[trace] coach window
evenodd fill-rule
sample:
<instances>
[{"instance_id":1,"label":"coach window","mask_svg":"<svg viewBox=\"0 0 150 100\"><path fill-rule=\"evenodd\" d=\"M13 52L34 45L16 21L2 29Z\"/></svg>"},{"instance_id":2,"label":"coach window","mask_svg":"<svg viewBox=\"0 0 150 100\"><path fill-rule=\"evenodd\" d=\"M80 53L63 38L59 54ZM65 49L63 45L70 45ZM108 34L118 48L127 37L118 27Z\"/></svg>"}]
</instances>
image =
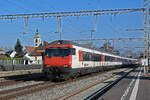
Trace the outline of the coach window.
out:
<instances>
[{"instance_id":1,"label":"coach window","mask_svg":"<svg viewBox=\"0 0 150 100\"><path fill-rule=\"evenodd\" d=\"M122 59L120 57L118 62L122 62Z\"/></svg>"},{"instance_id":2,"label":"coach window","mask_svg":"<svg viewBox=\"0 0 150 100\"><path fill-rule=\"evenodd\" d=\"M115 57L111 57L111 61L114 62L115 62Z\"/></svg>"},{"instance_id":3,"label":"coach window","mask_svg":"<svg viewBox=\"0 0 150 100\"><path fill-rule=\"evenodd\" d=\"M94 54L94 61L101 61L101 55L99 54Z\"/></svg>"},{"instance_id":4,"label":"coach window","mask_svg":"<svg viewBox=\"0 0 150 100\"><path fill-rule=\"evenodd\" d=\"M111 62L115 61L115 57L107 56L105 56L105 61L110 61Z\"/></svg>"},{"instance_id":5,"label":"coach window","mask_svg":"<svg viewBox=\"0 0 150 100\"><path fill-rule=\"evenodd\" d=\"M105 61L109 61L110 57L109 59L109 56L105 56Z\"/></svg>"},{"instance_id":6,"label":"coach window","mask_svg":"<svg viewBox=\"0 0 150 100\"><path fill-rule=\"evenodd\" d=\"M101 61L101 55L99 54L92 53L88 52L84 52L83 51L82 56L83 61Z\"/></svg>"},{"instance_id":7,"label":"coach window","mask_svg":"<svg viewBox=\"0 0 150 100\"><path fill-rule=\"evenodd\" d=\"M82 60L84 61L88 61L88 57L87 52L82 52Z\"/></svg>"}]
</instances>

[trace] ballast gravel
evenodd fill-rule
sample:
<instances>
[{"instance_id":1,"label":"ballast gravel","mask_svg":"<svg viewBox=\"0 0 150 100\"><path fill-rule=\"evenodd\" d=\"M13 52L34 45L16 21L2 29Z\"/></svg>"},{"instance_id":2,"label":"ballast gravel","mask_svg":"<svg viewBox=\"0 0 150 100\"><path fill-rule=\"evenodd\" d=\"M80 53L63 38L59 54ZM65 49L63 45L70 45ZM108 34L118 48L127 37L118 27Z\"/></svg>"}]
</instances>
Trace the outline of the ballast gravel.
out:
<instances>
[{"instance_id":1,"label":"ballast gravel","mask_svg":"<svg viewBox=\"0 0 150 100\"><path fill-rule=\"evenodd\" d=\"M62 85L54 86L56 87L46 89L35 93L26 95L19 97L11 99L12 100L58 100L58 98L74 91L78 90L83 87L92 83L96 81L102 80L108 77L112 76L113 73L120 72L125 70L125 68L121 69L119 69L111 71L105 73L99 74L96 76L91 77L77 81L76 81ZM77 98L76 100L78 100Z\"/></svg>"},{"instance_id":2,"label":"ballast gravel","mask_svg":"<svg viewBox=\"0 0 150 100\"><path fill-rule=\"evenodd\" d=\"M77 90L96 81L106 79L104 78L112 76L113 73L124 71L126 69L119 69L115 70L101 74L100 74L96 76L91 77L77 81L69 83L62 85L59 86L59 85L52 88L49 88L35 93L26 95L19 97L11 99L12 100L56 100L60 97L72 92Z\"/></svg>"},{"instance_id":3,"label":"ballast gravel","mask_svg":"<svg viewBox=\"0 0 150 100\"><path fill-rule=\"evenodd\" d=\"M31 81L26 81L28 82L24 82L20 84L15 84L7 86L0 87L0 91L12 89L26 86L35 84L42 83L42 80L41 82Z\"/></svg>"}]
</instances>

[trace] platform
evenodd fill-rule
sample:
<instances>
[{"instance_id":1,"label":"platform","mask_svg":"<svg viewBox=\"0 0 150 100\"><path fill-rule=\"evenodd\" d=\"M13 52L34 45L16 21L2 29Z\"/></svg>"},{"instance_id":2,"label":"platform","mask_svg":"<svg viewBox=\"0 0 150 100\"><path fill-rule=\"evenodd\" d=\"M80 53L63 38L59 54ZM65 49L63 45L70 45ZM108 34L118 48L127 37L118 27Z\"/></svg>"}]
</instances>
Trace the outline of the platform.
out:
<instances>
[{"instance_id":1,"label":"platform","mask_svg":"<svg viewBox=\"0 0 150 100\"><path fill-rule=\"evenodd\" d=\"M136 69L135 68L134 72L132 72L127 76L119 82L108 91L102 96L98 99L101 100L149 100L150 98L150 76L148 75L144 75L143 72L143 67L141 67Z\"/></svg>"},{"instance_id":2,"label":"platform","mask_svg":"<svg viewBox=\"0 0 150 100\"><path fill-rule=\"evenodd\" d=\"M0 71L0 77L14 76L19 75L33 74L36 73L41 73L42 69L33 69L31 70L24 70L10 71Z\"/></svg>"}]
</instances>

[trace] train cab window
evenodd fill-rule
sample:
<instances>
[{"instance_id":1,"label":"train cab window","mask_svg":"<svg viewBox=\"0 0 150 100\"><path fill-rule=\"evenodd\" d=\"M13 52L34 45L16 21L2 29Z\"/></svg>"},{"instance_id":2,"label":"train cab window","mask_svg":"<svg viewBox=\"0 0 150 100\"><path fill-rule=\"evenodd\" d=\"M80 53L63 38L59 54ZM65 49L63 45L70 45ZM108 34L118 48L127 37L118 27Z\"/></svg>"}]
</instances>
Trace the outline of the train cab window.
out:
<instances>
[{"instance_id":1,"label":"train cab window","mask_svg":"<svg viewBox=\"0 0 150 100\"><path fill-rule=\"evenodd\" d=\"M63 57L71 55L74 55L75 53L75 49L74 48L64 47L50 47L45 50L45 55L49 57Z\"/></svg>"},{"instance_id":2,"label":"train cab window","mask_svg":"<svg viewBox=\"0 0 150 100\"><path fill-rule=\"evenodd\" d=\"M76 53L75 48L70 48L70 54L75 55L76 54L75 51Z\"/></svg>"}]
</instances>

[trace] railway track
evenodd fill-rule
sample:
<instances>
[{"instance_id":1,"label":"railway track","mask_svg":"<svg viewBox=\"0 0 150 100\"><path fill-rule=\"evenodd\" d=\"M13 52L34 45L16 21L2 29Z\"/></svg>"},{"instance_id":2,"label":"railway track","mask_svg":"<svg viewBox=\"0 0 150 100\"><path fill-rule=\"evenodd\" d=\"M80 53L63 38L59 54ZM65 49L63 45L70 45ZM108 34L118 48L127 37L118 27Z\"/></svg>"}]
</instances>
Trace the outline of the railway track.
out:
<instances>
[{"instance_id":1,"label":"railway track","mask_svg":"<svg viewBox=\"0 0 150 100\"><path fill-rule=\"evenodd\" d=\"M4 90L0 91L0 100L5 100L10 99L21 96L34 93L35 92L37 92L45 89L52 88L56 86L66 84L70 82L73 82L81 80L89 77L93 77L99 74L101 74L109 71L104 71L106 72L102 72L86 75L87 76L82 76L78 78L74 79L61 82L44 82L31 85L29 85L21 87L11 89L7 90ZM20 83L23 81L18 81L18 83ZM15 82L14 82L15 84L17 83ZM10 85L8 82L7 85L9 84ZM5 84L4 82L3 84Z\"/></svg>"},{"instance_id":2,"label":"railway track","mask_svg":"<svg viewBox=\"0 0 150 100\"><path fill-rule=\"evenodd\" d=\"M50 87L55 85L52 83L46 82L42 82L44 83L39 83L31 85L23 86L25 87L20 87L12 89L0 91L0 100L5 100L13 98L24 95L33 93L37 91L39 91L45 88L46 90L46 87Z\"/></svg>"},{"instance_id":3,"label":"railway track","mask_svg":"<svg viewBox=\"0 0 150 100\"><path fill-rule=\"evenodd\" d=\"M80 88L80 89L73 92L65 95L63 96L58 97L57 100L65 100L70 98L81 93L82 92L87 90L99 84L103 83L108 80L115 77L116 76L118 75L113 74L113 75L102 80L97 81L90 84L82 88ZM128 74L133 70L130 70L130 71L126 73L121 77L117 78L116 80L111 83L107 85L103 88L95 92L84 100L96 100L109 89L114 85L117 83ZM126 69L125 71L127 71Z\"/></svg>"},{"instance_id":4,"label":"railway track","mask_svg":"<svg viewBox=\"0 0 150 100\"><path fill-rule=\"evenodd\" d=\"M0 87L8 86L11 85L16 84L20 84L24 82L25 81L17 81L13 80L10 80L6 81L0 82Z\"/></svg>"},{"instance_id":5,"label":"railway track","mask_svg":"<svg viewBox=\"0 0 150 100\"><path fill-rule=\"evenodd\" d=\"M13 85L15 85L23 83L27 81L36 80L41 78L42 80L42 75L40 76L35 76L29 75L31 76L25 76L20 78L19 79L17 75L15 79L15 75L14 78L10 78L9 80L9 78L3 79L4 80L0 82L0 87L8 86Z\"/></svg>"},{"instance_id":6,"label":"railway track","mask_svg":"<svg viewBox=\"0 0 150 100\"><path fill-rule=\"evenodd\" d=\"M97 76L98 74L102 74L103 73L108 72L110 71L106 71L104 72L103 72L91 74L84 76L82 76L78 78L74 79L61 82L45 82L34 84L21 87L11 89L5 90L0 91L0 100L6 100L18 97L29 94L32 94L39 91L50 88L54 88L54 87L63 85L69 83L81 80L87 78ZM114 75L113 75L110 77L105 79L89 85L89 86L84 87L77 91L75 91L75 92L68 95L62 96L57 99L63 100L68 98L81 92L91 87L104 81L110 78L114 77Z\"/></svg>"}]
</instances>

